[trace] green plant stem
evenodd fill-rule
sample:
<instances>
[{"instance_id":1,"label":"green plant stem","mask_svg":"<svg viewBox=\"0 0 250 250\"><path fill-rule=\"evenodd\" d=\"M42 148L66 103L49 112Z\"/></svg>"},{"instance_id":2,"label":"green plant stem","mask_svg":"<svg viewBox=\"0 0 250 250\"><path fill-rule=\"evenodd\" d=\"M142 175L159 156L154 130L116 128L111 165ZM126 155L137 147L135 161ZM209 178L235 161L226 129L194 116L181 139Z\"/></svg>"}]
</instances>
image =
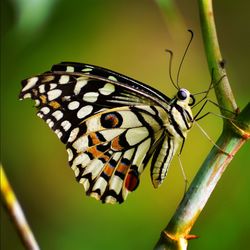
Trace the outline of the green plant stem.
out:
<instances>
[{"instance_id":1,"label":"green plant stem","mask_svg":"<svg viewBox=\"0 0 250 250\"><path fill-rule=\"evenodd\" d=\"M232 112L231 114L225 111L225 109L235 112L237 108L236 102L228 80L224 66L224 62L223 58L221 54L218 40L217 35L215 22L213 12L212 0L198 0L200 16L201 27L207 60L211 74L213 69L213 78L215 83L221 79L222 79L219 84L215 84L215 91L217 99L219 105L224 108L221 112L224 115L228 117L232 116Z\"/></svg>"},{"instance_id":2,"label":"green plant stem","mask_svg":"<svg viewBox=\"0 0 250 250\"><path fill-rule=\"evenodd\" d=\"M223 173L235 155L250 136L250 104L248 104L238 116L234 118L232 111L234 112L238 109L227 77L219 47L213 15L212 0L199 0L199 7L202 31L209 69L214 75L215 82L223 77L219 84L215 84L215 90L219 105L222 106L221 113L226 116L233 119L224 119L224 127L221 135L216 143L222 150L221 152L217 147L213 147L211 151L202 165L184 197L166 228L162 231L161 236L155 247L156 250L169 249L178 249L182 250L187 249L189 239L193 239L197 236L189 234L194 224L217 184ZM224 109L231 111L227 113Z\"/></svg>"}]
</instances>

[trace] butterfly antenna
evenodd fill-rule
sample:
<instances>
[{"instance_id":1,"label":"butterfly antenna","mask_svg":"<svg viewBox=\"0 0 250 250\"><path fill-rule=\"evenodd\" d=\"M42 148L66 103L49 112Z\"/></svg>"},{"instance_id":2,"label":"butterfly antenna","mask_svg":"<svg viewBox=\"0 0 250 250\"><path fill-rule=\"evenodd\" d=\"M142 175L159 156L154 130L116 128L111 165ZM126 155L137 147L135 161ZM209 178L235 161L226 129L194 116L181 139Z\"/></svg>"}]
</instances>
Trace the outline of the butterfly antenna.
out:
<instances>
[{"instance_id":1,"label":"butterfly antenna","mask_svg":"<svg viewBox=\"0 0 250 250\"><path fill-rule=\"evenodd\" d=\"M188 33L189 31L191 35L190 40L186 48L180 63L177 74L177 79L176 81L178 87L179 85L178 86L179 79L180 71L185 57L192 41L193 39L194 34L193 34L192 30L188 30Z\"/></svg>"},{"instance_id":2,"label":"butterfly antenna","mask_svg":"<svg viewBox=\"0 0 250 250\"><path fill-rule=\"evenodd\" d=\"M180 89L178 85L176 85L173 79L172 74L172 66L173 56L173 52L171 50L165 49L167 50L164 50L170 54L169 69L169 75L171 82L176 89L178 90Z\"/></svg>"}]
</instances>

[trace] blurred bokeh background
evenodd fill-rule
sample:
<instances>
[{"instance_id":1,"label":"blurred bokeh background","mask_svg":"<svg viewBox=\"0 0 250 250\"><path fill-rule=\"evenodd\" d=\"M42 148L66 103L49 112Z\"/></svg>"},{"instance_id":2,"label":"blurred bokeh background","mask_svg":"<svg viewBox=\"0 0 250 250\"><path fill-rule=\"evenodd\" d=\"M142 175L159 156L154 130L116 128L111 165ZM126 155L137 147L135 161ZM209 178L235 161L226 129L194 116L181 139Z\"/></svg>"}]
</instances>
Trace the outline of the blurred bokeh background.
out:
<instances>
[{"instance_id":1,"label":"blurred bokeh background","mask_svg":"<svg viewBox=\"0 0 250 250\"><path fill-rule=\"evenodd\" d=\"M174 71L176 72L181 57L189 39L188 29L193 29L195 36L181 71L180 84L194 93L207 89L210 80L201 37L197 1L166 1L165 16L154 0L125 1L103 0L1 0L1 158L7 174L42 249L51 250L85 249L89 250L104 249L119 249L124 250L151 249L158 239L160 232L170 219L182 197L184 186L184 182L177 159L172 162L168 176L160 188L156 191L150 182L149 167L144 171L139 188L121 205L104 205L91 198L85 196L82 188L74 179L72 170L68 167L66 151L64 147L43 121L36 116L32 101L19 102L20 80L50 69L51 65L63 61L87 62L114 70L149 84L171 97L176 92L168 77L168 55L163 51L167 48L174 50ZM249 211L250 175L249 144L245 146L235 157L219 183L191 233L199 235L199 239L190 242L190 249L215 249L226 250L245 249L249 246L250 220ZM225 1L215 1L215 15L222 53L226 61L227 70L238 105L242 108L249 100L249 66L250 50L249 10L250 2ZM190 133L181 157L187 176L190 182L212 146L196 127ZM23 249L18 236L4 209L1 207L1 250ZM220 135L222 122L218 117L209 116L199 122L214 140ZM205 109L219 113L211 104Z\"/></svg>"}]
</instances>

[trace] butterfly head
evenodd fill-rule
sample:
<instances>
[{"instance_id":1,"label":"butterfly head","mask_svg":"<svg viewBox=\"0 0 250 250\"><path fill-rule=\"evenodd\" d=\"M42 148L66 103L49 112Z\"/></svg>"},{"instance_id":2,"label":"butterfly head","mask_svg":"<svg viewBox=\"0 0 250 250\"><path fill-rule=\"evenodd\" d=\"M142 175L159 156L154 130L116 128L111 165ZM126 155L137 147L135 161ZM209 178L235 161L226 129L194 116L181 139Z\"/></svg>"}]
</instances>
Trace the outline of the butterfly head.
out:
<instances>
[{"instance_id":1,"label":"butterfly head","mask_svg":"<svg viewBox=\"0 0 250 250\"><path fill-rule=\"evenodd\" d=\"M193 95L186 89L182 88L180 88L177 93L175 98L176 98L178 103L183 105L180 106L193 106L195 103L195 99Z\"/></svg>"}]
</instances>

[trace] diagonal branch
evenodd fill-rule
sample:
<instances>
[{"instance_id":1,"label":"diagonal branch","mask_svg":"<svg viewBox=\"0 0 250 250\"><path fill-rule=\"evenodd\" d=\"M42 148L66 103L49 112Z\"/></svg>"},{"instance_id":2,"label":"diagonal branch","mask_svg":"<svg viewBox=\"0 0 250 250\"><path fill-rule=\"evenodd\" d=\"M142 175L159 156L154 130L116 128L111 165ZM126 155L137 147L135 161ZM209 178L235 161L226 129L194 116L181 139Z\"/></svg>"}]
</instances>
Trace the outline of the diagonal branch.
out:
<instances>
[{"instance_id":1,"label":"diagonal branch","mask_svg":"<svg viewBox=\"0 0 250 250\"><path fill-rule=\"evenodd\" d=\"M20 205L9 183L4 171L3 167L0 165L1 185L1 189L2 201L18 232L25 247L25 249L32 250L38 250L40 249L30 228L24 214Z\"/></svg>"},{"instance_id":2,"label":"diagonal branch","mask_svg":"<svg viewBox=\"0 0 250 250\"><path fill-rule=\"evenodd\" d=\"M189 234L194 224L205 205L223 173L235 155L250 136L250 104L248 104L238 116L234 118L233 122L227 119L224 120L224 127L221 135L216 143L223 151L228 153L228 155L223 153L214 146L202 165L184 197L166 228L162 231L161 236L155 247L156 250L171 249L178 249L183 250L187 249L188 241L197 237ZM201 26L207 59L210 72L214 71L215 81L225 75L220 83L215 85L215 90L219 106L222 106L221 113L225 116L232 118L232 112L225 111L225 109L233 112L237 111L237 106L227 77L219 47L213 13L212 4L212 0L199 0L199 6Z\"/></svg>"}]
</instances>

